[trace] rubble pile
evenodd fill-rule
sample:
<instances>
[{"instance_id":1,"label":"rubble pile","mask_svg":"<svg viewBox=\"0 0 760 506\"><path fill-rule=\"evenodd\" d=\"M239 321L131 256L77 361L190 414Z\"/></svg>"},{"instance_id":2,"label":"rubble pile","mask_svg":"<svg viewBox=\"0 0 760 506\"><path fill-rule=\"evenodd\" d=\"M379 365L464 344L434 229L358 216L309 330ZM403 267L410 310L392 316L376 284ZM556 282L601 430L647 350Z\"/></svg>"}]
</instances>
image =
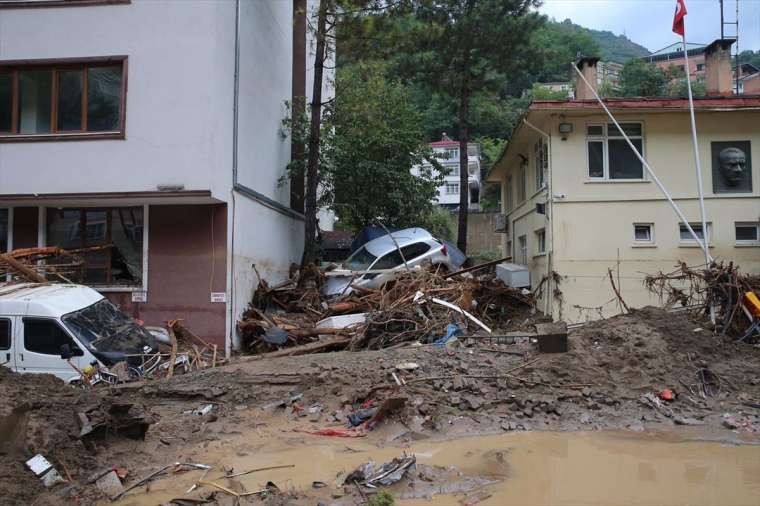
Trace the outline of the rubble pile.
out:
<instances>
[{"instance_id":1,"label":"rubble pile","mask_svg":"<svg viewBox=\"0 0 760 506\"><path fill-rule=\"evenodd\" d=\"M492 334L495 328L503 329L516 317L532 312L535 302L532 293L506 286L491 273L446 274L423 268L414 268L399 274L380 289L368 289L354 286L350 293L327 300L314 301L315 286L300 289L294 280L270 288L262 279L248 309L238 323L238 328L249 351L259 354L289 347L309 346L301 350L293 350L292 354L308 353L330 349L379 349L411 342L429 343L444 337L454 324L460 334Z\"/></svg>"}]
</instances>

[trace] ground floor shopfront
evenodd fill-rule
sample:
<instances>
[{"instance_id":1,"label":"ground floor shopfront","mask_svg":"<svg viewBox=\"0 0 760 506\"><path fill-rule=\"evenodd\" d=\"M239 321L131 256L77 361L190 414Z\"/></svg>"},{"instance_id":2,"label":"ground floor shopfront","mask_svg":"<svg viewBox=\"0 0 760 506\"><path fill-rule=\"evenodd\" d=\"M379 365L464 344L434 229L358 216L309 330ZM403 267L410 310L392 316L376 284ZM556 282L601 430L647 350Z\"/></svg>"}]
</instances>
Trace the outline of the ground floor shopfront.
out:
<instances>
[{"instance_id":1,"label":"ground floor shopfront","mask_svg":"<svg viewBox=\"0 0 760 506\"><path fill-rule=\"evenodd\" d=\"M110 244L110 248L84 255L83 281L102 293L124 311L148 325L163 325L167 320L182 318L191 330L208 341L223 347L229 334L227 227L227 203L195 203L153 204L138 200L103 200L96 202L71 197L46 202L42 205L0 205L0 251L43 246L55 246L71 249Z\"/></svg>"}]
</instances>

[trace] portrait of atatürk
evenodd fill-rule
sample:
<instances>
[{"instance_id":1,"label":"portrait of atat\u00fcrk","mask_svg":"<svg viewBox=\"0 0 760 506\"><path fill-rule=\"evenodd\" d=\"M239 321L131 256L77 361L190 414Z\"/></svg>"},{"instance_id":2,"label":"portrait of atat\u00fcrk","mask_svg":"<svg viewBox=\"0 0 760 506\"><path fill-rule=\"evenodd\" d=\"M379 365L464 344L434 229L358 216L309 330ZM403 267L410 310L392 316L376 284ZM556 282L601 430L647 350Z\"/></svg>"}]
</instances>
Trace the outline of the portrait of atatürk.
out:
<instances>
[{"instance_id":1,"label":"portrait of atat\u00fcrk","mask_svg":"<svg viewBox=\"0 0 760 506\"><path fill-rule=\"evenodd\" d=\"M713 193L748 193L752 192L751 148L750 141L723 141L719 142L712 142L712 161Z\"/></svg>"}]
</instances>

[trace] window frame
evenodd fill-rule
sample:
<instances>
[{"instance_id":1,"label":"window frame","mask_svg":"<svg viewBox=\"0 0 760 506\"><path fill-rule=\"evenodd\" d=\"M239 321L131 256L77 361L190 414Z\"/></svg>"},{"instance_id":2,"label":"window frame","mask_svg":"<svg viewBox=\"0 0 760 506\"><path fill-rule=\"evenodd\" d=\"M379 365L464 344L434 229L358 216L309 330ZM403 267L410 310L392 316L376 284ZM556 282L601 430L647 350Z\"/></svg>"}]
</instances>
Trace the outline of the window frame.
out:
<instances>
[{"instance_id":1,"label":"window frame","mask_svg":"<svg viewBox=\"0 0 760 506\"><path fill-rule=\"evenodd\" d=\"M514 206L513 191L512 192L513 184L513 179L512 174L508 174L506 179L505 198L506 209L508 213L513 210Z\"/></svg>"},{"instance_id":2,"label":"window frame","mask_svg":"<svg viewBox=\"0 0 760 506\"><path fill-rule=\"evenodd\" d=\"M459 195L460 191L460 187L459 182L445 182L444 185L444 191L445 195ZM450 186L451 187L456 187L455 191L449 191Z\"/></svg>"},{"instance_id":3,"label":"window frame","mask_svg":"<svg viewBox=\"0 0 760 506\"><path fill-rule=\"evenodd\" d=\"M543 228L535 231L536 241L536 252L534 256L541 256L547 254L546 247L546 230L547 229Z\"/></svg>"},{"instance_id":4,"label":"window frame","mask_svg":"<svg viewBox=\"0 0 760 506\"><path fill-rule=\"evenodd\" d=\"M678 222L679 246L684 247L701 247L701 244L691 237L685 239L681 238L682 226L688 235L688 230L683 222ZM707 222L706 241L707 246L710 247L712 243L712 237L713 233L712 226L712 222ZM698 229L702 229L702 222L689 222L689 224L696 233ZM705 231L703 231L703 241L705 236Z\"/></svg>"},{"instance_id":5,"label":"window frame","mask_svg":"<svg viewBox=\"0 0 760 506\"><path fill-rule=\"evenodd\" d=\"M746 222L734 222L734 230L735 246L760 246L760 222L753 222L750 221ZM736 229L740 227L754 227L756 232L756 240L740 240L737 238Z\"/></svg>"},{"instance_id":6,"label":"window frame","mask_svg":"<svg viewBox=\"0 0 760 506\"><path fill-rule=\"evenodd\" d=\"M114 283L111 277L111 271L113 248L107 248L102 251L108 256L103 264L95 264L92 270L105 270L107 281L103 283L94 283L84 280L83 283L100 291L147 291L147 263L148 209L144 206L132 206L65 207L61 208L48 206L42 207L44 220L40 220L44 233L44 244L48 246L50 221L47 214L52 211L65 210L79 211L80 215L79 225L80 241L79 248L92 247L92 244L87 244L86 222L85 218L88 212L105 212L107 216L106 221L106 244L112 243L113 228L112 224L113 218L112 212L121 209L138 208L142 214L142 242L140 263L141 267L141 275L138 283ZM89 263L85 261L85 277Z\"/></svg>"},{"instance_id":7,"label":"window frame","mask_svg":"<svg viewBox=\"0 0 760 506\"><path fill-rule=\"evenodd\" d=\"M18 9L33 8L56 7L80 7L104 5L113 5L130 4L132 0L35 0L0 0L0 9Z\"/></svg>"},{"instance_id":8,"label":"window frame","mask_svg":"<svg viewBox=\"0 0 760 506\"><path fill-rule=\"evenodd\" d=\"M0 75L10 75L12 80L11 117L11 132L0 132L0 143L9 142L27 142L106 139L126 139L126 105L128 86L128 56L124 55L98 57L24 60L0 60ZM119 108L119 125L117 130L97 132L86 132L87 124L88 91L87 76L90 68L119 66L120 64L122 73ZM47 70L52 71L52 80L50 133L19 133L18 97L20 92L19 85L19 72L28 69ZM58 130L59 72L81 70L83 74L82 87L82 122L80 130Z\"/></svg>"},{"instance_id":9,"label":"window frame","mask_svg":"<svg viewBox=\"0 0 760 506\"><path fill-rule=\"evenodd\" d=\"M21 320L23 327L23 334L20 336L24 352L34 353L47 356L60 356L60 349L55 353L50 353L29 349L27 346L27 321L42 322L49 322L56 326L60 332L69 339L70 343L63 343L66 344L72 344L76 347L81 349L81 347L78 340L74 338L65 326L55 318L31 316L23 316Z\"/></svg>"},{"instance_id":10,"label":"window frame","mask_svg":"<svg viewBox=\"0 0 760 506\"><path fill-rule=\"evenodd\" d=\"M527 266L528 260L527 252L528 252L527 238L527 234L522 234L524 235L518 236L517 248L518 246L520 253L520 259L522 262L518 262L519 265L523 265Z\"/></svg>"},{"instance_id":11,"label":"window frame","mask_svg":"<svg viewBox=\"0 0 760 506\"><path fill-rule=\"evenodd\" d=\"M524 159L520 165L518 176L519 181L518 192L518 205L524 203L527 199L527 173L529 165L528 160Z\"/></svg>"},{"instance_id":12,"label":"window frame","mask_svg":"<svg viewBox=\"0 0 760 506\"><path fill-rule=\"evenodd\" d=\"M655 238L654 223L650 222L637 222L633 224L633 242L634 246L655 245ZM649 239L645 240L639 239L636 236L636 227L647 227L649 231ZM679 238L680 236L680 224L679 226Z\"/></svg>"},{"instance_id":13,"label":"window frame","mask_svg":"<svg viewBox=\"0 0 760 506\"><path fill-rule=\"evenodd\" d=\"M614 136L610 137L608 127L609 123L605 122L590 122L585 124L585 131L586 135L585 140L586 148L585 152L586 160L585 173L587 182L645 182L649 181L646 169L642 163L642 178L610 178L609 150L609 140L625 140L624 136ZM603 172L602 177L590 175L590 166L589 143L601 143L603 148L602 152ZM636 124L640 126L641 130L641 135L634 136L628 135L631 140L641 140L641 155L646 159L645 125L643 121L638 121L632 120L628 121L619 122L621 126L628 124ZM588 132L589 127L602 127L602 135L590 135Z\"/></svg>"},{"instance_id":14,"label":"window frame","mask_svg":"<svg viewBox=\"0 0 760 506\"><path fill-rule=\"evenodd\" d=\"M546 174L548 167L548 145L542 136L540 136L534 146L534 164L535 172L534 177L535 179L536 191L540 191L546 187Z\"/></svg>"}]
</instances>

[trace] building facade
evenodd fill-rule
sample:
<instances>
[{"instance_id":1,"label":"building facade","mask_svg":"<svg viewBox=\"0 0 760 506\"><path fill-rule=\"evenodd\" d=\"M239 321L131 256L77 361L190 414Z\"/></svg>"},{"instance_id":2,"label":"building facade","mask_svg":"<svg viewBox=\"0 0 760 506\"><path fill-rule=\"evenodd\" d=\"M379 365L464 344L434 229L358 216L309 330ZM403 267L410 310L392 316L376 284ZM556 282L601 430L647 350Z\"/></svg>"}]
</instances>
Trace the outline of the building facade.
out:
<instances>
[{"instance_id":1,"label":"building facade","mask_svg":"<svg viewBox=\"0 0 760 506\"><path fill-rule=\"evenodd\" d=\"M22 1L6 0L0 3L0 250L42 246L75 248L111 243L106 250L85 256L85 281L135 317L157 326L169 319L182 318L195 333L229 350L236 345L235 322L247 304L258 281L251 264L265 277L275 281L287 276L291 263L299 261L302 250L303 222L297 195L298 187L280 183L291 154L291 143L280 131L288 100L304 95L307 82L305 0L290 2L134 0L68 0Z\"/></svg>"},{"instance_id":2,"label":"building facade","mask_svg":"<svg viewBox=\"0 0 760 506\"><path fill-rule=\"evenodd\" d=\"M678 42L665 47L642 58L642 60L651 63L664 70L668 70L672 66L674 66L682 71L686 72L685 61L682 43ZM689 74L692 78L705 76L705 51L707 46L703 44L686 43L689 61Z\"/></svg>"},{"instance_id":3,"label":"building facade","mask_svg":"<svg viewBox=\"0 0 760 506\"><path fill-rule=\"evenodd\" d=\"M458 208L460 203L460 177L459 142L451 139L444 133L441 140L429 144L435 157L448 172L443 183L438 189L437 203L442 206L453 210ZM468 143L468 209L475 211L480 210L480 200L482 180L481 175L481 166L480 145L476 143ZM411 171L417 175L420 171L415 167Z\"/></svg>"},{"instance_id":4,"label":"building facade","mask_svg":"<svg viewBox=\"0 0 760 506\"><path fill-rule=\"evenodd\" d=\"M704 254L623 137L595 100L534 101L489 178L502 185L506 224L502 242L506 255L529 268L532 288L540 287L540 308L558 319L574 322L618 313L619 309L609 278L610 269L626 303L633 308L661 302L642 285L645 275L673 271L681 261L693 266L704 264ZM760 172L757 161L760 156L760 96L732 97L729 79L707 77L706 83L720 83L725 89L708 89L709 96L695 100L699 150L702 162L709 251L714 259L734 262L747 272L760 272ZM697 233L703 236L692 147L688 103L686 99L638 98L605 100L626 134L642 153ZM730 74L730 61L724 60L714 71Z\"/></svg>"}]
</instances>

